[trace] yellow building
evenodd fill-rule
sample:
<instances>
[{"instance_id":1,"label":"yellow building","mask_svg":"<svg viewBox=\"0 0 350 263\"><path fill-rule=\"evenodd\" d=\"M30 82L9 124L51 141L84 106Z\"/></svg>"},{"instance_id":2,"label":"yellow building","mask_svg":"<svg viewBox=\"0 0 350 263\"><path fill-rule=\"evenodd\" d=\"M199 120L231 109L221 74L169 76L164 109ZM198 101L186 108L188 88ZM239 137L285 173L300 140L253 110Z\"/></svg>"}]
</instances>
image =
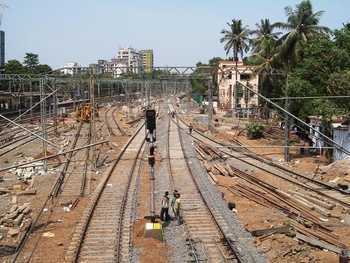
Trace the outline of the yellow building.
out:
<instances>
[{"instance_id":1,"label":"yellow building","mask_svg":"<svg viewBox=\"0 0 350 263\"><path fill-rule=\"evenodd\" d=\"M151 73L153 70L153 50L140 50L140 54L141 58L143 72L141 73Z\"/></svg>"}]
</instances>

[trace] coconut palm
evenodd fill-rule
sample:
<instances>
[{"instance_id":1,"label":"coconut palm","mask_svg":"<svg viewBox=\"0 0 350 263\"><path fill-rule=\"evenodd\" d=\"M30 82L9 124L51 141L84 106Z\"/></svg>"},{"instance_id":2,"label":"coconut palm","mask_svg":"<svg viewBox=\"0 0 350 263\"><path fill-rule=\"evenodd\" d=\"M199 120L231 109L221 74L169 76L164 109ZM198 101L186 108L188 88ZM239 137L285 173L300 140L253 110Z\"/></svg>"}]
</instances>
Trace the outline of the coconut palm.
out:
<instances>
[{"instance_id":1,"label":"coconut palm","mask_svg":"<svg viewBox=\"0 0 350 263\"><path fill-rule=\"evenodd\" d=\"M282 32L273 32L275 25L271 25L270 20L268 19L261 19L261 24L256 23L255 26L256 24L257 29L251 31L251 35L256 35L256 37L255 38L251 38L250 43L252 47L252 52L257 53L261 51L265 51L266 56L269 57L270 55L270 50L274 45L277 41L278 40L278 36L282 34Z\"/></svg>"},{"instance_id":2,"label":"coconut palm","mask_svg":"<svg viewBox=\"0 0 350 263\"><path fill-rule=\"evenodd\" d=\"M250 33L246 26L242 27L242 22L241 20L233 19L231 24L227 22L227 24L230 28L230 30L223 29L221 32L224 35L220 40L221 43L226 41L224 48L225 51L227 56L232 48L233 52L233 56L236 63L237 64L238 59L238 55L239 53L242 59L243 55L243 52L245 52L249 51L249 45L246 43L249 41L249 37Z\"/></svg>"},{"instance_id":3,"label":"coconut palm","mask_svg":"<svg viewBox=\"0 0 350 263\"><path fill-rule=\"evenodd\" d=\"M282 34L282 32L274 32L275 25L270 23L270 19L261 19L261 24L256 23L256 29L251 31L251 35L256 37L252 38L250 42L253 51L252 58L260 62L256 70L256 73L259 74L259 90L262 94L267 95L272 92L272 88L276 85L276 79L272 72L275 65L276 67L277 58L276 51L276 47L278 36Z\"/></svg>"},{"instance_id":4,"label":"coconut palm","mask_svg":"<svg viewBox=\"0 0 350 263\"><path fill-rule=\"evenodd\" d=\"M237 83L238 75L237 77L238 71L238 55L239 53L242 59L243 57L243 53L249 51L249 45L246 43L249 43L249 39L250 31L249 31L247 26L242 27L242 22L241 20L233 19L231 24L227 22L227 24L230 28L230 30L223 29L221 32L224 35L220 40L221 43L227 41L224 47L225 52L226 50L226 54L227 56L232 48L233 52L233 53L236 66L235 73L235 77ZM238 102L234 103L236 109L236 103Z\"/></svg>"},{"instance_id":5,"label":"coconut palm","mask_svg":"<svg viewBox=\"0 0 350 263\"><path fill-rule=\"evenodd\" d=\"M281 40L282 41L279 52L280 59L282 60L287 70L293 69L296 65L300 56L300 43L308 41L310 39L315 37L320 34L326 34L330 32L329 28L324 26L318 25L320 17L323 15L324 11L319 11L313 14L312 6L309 0L303 0L300 4L296 5L296 9L294 11L291 6L285 7L285 10L287 18L287 23L283 22L278 22L273 25L284 30L289 30L289 32L282 37Z\"/></svg>"}]
</instances>

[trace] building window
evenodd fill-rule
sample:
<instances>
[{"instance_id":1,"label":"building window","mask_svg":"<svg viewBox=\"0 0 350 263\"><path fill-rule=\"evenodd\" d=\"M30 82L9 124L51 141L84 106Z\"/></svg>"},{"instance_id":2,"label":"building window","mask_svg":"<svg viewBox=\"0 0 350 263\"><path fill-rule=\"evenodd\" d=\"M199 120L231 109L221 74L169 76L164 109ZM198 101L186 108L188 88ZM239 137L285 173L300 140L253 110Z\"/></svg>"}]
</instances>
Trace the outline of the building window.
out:
<instances>
[{"instance_id":1,"label":"building window","mask_svg":"<svg viewBox=\"0 0 350 263\"><path fill-rule=\"evenodd\" d=\"M251 79L251 75L249 74L241 74L240 76L240 80L250 80Z\"/></svg>"}]
</instances>

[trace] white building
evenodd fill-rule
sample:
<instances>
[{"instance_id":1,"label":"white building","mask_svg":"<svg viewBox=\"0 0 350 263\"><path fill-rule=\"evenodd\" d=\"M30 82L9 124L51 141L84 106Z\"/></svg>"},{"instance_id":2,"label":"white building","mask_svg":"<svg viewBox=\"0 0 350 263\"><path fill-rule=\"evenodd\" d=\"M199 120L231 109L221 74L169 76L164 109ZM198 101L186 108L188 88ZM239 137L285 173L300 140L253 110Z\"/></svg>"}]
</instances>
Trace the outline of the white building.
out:
<instances>
[{"instance_id":1,"label":"white building","mask_svg":"<svg viewBox=\"0 0 350 263\"><path fill-rule=\"evenodd\" d=\"M71 75L80 74L82 69L81 65L80 65L76 62L68 62L66 66L64 66L64 68L60 70L63 74L69 74Z\"/></svg>"},{"instance_id":2,"label":"white building","mask_svg":"<svg viewBox=\"0 0 350 263\"><path fill-rule=\"evenodd\" d=\"M139 70L142 64L141 61L140 52L137 50L130 47L131 48L119 48L118 51L118 59L123 60L127 62L128 72L136 74L140 74L140 70Z\"/></svg>"},{"instance_id":3,"label":"white building","mask_svg":"<svg viewBox=\"0 0 350 263\"><path fill-rule=\"evenodd\" d=\"M127 72L128 67L128 63L125 59L121 59L115 58L110 60L112 61L102 60L98 60L98 64L90 64L89 67L93 69L94 74L107 74L115 78L121 77L123 74Z\"/></svg>"},{"instance_id":4,"label":"white building","mask_svg":"<svg viewBox=\"0 0 350 263\"><path fill-rule=\"evenodd\" d=\"M258 84L259 76L254 74L255 66L250 66L244 65L243 62L237 62L237 69L235 61L221 61L219 64L218 75L219 99L220 109L227 112L230 110L235 110L240 109L250 112L254 108L258 107L258 96L254 93L243 87L245 86L249 87L256 92L258 92ZM243 86L237 85L236 82L245 85Z\"/></svg>"},{"instance_id":5,"label":"white building","mask_svg":"<svg viewBox=\"0 0 350 263\"><path fill-rule=\"evenodd\" d=\"M133 74L139 74L148 73L152 72L153 68L153 50L143 50L139 51L130 47L131 48L119 48L117 58L114 58L109 61L102 59L98 60L98 62L90 64L89 67L93 72L95 74L108 74L115 78L121 77L124 74L132 73ZM77 74L82 73L82 67L75 62L70 62L60 71L64 74Z\"/></svg>"}]
</instances>

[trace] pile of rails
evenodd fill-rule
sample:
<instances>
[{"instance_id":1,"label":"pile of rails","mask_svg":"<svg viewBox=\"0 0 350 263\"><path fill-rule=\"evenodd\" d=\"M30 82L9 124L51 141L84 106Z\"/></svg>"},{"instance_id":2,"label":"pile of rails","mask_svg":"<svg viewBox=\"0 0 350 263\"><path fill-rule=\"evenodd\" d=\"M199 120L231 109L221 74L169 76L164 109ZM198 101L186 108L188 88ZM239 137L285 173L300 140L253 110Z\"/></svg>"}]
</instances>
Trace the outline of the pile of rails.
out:
<instances>
[{"instance_id":1,"label":"pile of rails","mask_svg":"<svg viewBox=\"0 0 350 263\"><path fill-rule=\"evenodd\" d=\"M212 147L206 144L200 142L196 142L196 150L198 154L202 157L202 163L208 173L210 177L210 179L214 184L218 184L218 180L216 176L220 175L223 176L232 176L230 177L236 176L234 172L228 164L224 163L222 164L218 162L213 162L217 160L219 161L223 161L227 158L226 157L223 153L217 151Z\"/></svg>"},{"instance_id":2,"label":"pile of rails","mask_svg":"<svg viewBox=\"0 0 350 263\"><path fill-rule=\"evenodd\" d=\"M201 143L196 143L196 148L197 152L202 158L202 162L209 175L213 183L218 184L217 175L226 176L234 176L243 180L241 184L238 180L227 189L235 195L244 197L259 204L283 212L288 218L288 225L278 228L274 228L259 230L254 230L251 232L256 238L257 245L261 245L264 241L270 242L273 235L278 233L293 237L308 244L341 254L346 246L334 232L334 228L350 224L350 211L345 207L305 190L284 191L266 183L247 173L229 165L225 161L225 156L208 145ZM338 216L339 210L344 216Z\"/></svg>"}]
</instances>

